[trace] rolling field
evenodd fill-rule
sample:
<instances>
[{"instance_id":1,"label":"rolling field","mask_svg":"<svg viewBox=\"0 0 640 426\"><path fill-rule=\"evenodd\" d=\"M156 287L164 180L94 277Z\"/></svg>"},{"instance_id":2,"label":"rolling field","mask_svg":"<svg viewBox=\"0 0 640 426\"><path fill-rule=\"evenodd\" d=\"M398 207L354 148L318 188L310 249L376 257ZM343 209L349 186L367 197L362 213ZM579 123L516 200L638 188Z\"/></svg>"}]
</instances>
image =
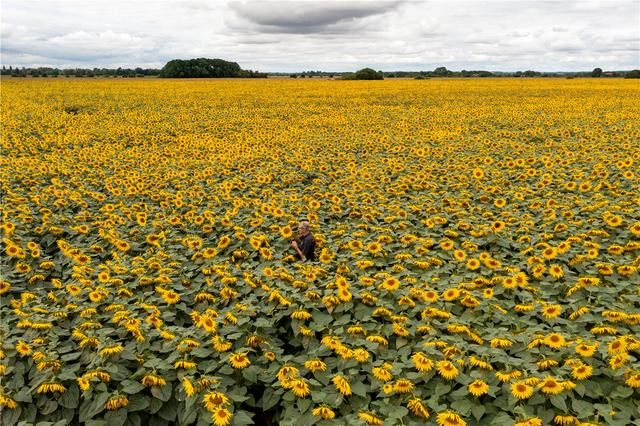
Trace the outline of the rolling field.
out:
<instances>
[{"instance_id":1,"label":"rolling field","mask_svg":"<svg viewBox=\"0 0 640 426\"><path fill-rule=\"evenodd\" d=\"M2 278L0 284L0 423L116 425L214 424L353 425L640 425L640 102L640 86L631 79L481 79L353 81L301 80L15 80L2 80ZM297 262L289 245L300 218L309 218L317 244L318 262Z\"/></svg>"}]
</instances>

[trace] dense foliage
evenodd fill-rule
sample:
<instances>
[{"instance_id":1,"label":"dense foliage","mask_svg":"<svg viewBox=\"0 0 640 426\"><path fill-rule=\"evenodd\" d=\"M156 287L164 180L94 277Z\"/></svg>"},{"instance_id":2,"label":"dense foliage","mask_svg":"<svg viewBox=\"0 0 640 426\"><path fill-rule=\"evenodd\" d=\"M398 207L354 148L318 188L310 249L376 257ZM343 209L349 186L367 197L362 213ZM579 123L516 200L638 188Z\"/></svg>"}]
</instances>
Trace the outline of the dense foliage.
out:
<instances>
[{"instance_id":1,"label":"dense foliage","mask_svg":"<svg viewBox=\"0 0 640 426\"><path fill-rule=\"evenodd\" d=\"M342 75L342 80L384 80L384 73L381 71L376 72L376 71L370 68L366 68L358 70L354 73L347 73Z\"/></svg>"},{"instance_id":2,"label":"dense foliage","mask_svg":"<svg viewBox=\"0 0 640 426\"><path fill-rule=\"evenodd\" d=\"M266 74L250 71L242 70L238 63L218 59L196 58L198 59L180 60L178 59L169 61L162 69L159 77L170 78L265 78Z\"/></svg>"},{"instance_id":3,"label":"dense foliage","mask_svg":"<svg viewBox=\"0 0 640 426\"><path fill-rule=\"evenodd\" d=\"M46 423L99 425L248 424L252 418L283 424L424 425L640 425L640 222L638 186L640 89L632 80L486 79L370 82L286 80L250 81L66 80L10 80L2 82L2 279L0 283L0 413L2 425ZM309 217L318 246L318 263L297 263L288 244L299 217Z\"/></svg>"}]
</instances>

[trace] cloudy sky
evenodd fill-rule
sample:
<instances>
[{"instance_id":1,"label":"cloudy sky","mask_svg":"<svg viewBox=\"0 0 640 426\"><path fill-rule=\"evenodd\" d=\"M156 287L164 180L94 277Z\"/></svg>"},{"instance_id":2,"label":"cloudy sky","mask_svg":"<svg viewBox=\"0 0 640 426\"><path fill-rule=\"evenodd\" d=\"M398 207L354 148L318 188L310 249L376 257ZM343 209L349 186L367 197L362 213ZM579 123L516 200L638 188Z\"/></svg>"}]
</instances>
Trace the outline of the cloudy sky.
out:
<instances>
[{"instance_id":1,"label":"cloudy sky","mask_svg":"<svg viewBox=\"0 0 640 426\"><path fill-rule=\"evenodd\" d=\"M640 0L572 1L456 1L452 0L408 1L320 1L90 0L0 0L2 65L74 67L160 67L168 60L178 58L217 57L238 62L245 69L289 72L307 70L346 71L368 66L384 70L432 70L439 65L455 70L480 69L510 71L532 69L544 71L605 69L618 70L640 68Z\"/></svg>"}]
</instances>

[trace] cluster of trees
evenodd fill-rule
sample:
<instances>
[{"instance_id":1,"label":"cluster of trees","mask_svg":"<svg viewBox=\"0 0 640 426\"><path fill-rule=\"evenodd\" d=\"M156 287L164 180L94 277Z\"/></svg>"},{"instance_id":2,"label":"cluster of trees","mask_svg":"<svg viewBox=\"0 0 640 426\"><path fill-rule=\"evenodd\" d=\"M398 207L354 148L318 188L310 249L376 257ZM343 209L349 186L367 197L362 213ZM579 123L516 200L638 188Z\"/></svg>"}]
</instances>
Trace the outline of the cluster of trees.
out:
<instances>
[{"instance_id":1,"label":"cluster of trees","mask_svg":"<svg viewBox=\"0 0 640 426\"><path fill-rule=\"evenodd\" d=\"M342 76L343 80L384 80L384 75L383 71L376 71L371 68L365 68L360 70L359 70L352 74L347 74Z\"/></svg>"},{"instance_id":2,"label":"cluster of trees","mask_svg":"<svg viewBox=\"0 0 640 426\"><path fill-rule=\"evenodd\" d=\"M135 77L156 76L160 74L160 69L126 68L119 68L115 69L105 68L75 68L63 69L48 67L44 67L30 68L24 67L2 66L1 75L10 75L14 77L106 77Z\"/></svg>"},{"instance_id":3,"label":"cluster of trees","mask_svg":"<svg viewBox=\"0 0 640 426\"><path fill-rule=\"evenodd\" d=\"M242 70L239 64L235 62L231 62L220 59L196 58L198 59L181 60L177 59L169 61L161 70L159 76L163 78L266 78L267 74L249 70Z\"/></svg>"}]
</instances>

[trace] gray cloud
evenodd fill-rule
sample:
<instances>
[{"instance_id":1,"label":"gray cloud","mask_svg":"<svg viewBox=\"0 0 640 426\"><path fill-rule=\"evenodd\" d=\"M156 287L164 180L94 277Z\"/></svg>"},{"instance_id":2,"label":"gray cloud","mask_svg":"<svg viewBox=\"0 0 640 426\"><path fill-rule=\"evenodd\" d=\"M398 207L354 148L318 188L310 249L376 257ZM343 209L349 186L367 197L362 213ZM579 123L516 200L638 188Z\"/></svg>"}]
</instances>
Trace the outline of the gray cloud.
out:
<instances>
[{"instance_id":1,"label":"gray cloud","mask_svg":"<svg viewBox=\"0 0 640 426\"><path fill-rule=\"evenodd\" d=\"M231 10L246 23L250 23L255 31L270 33L284 33L305 34L326 32L330 33L343 32L354 29L354 24L358 29L358 21L367 17L384 14L397 8L402 3L398 1L343 1L339 2L333 1L234 1L229 3Z\"/></svg>"},{"instance_id":2,"label":"gray cloud","mask_svg":"<svg viewBox=\"0 0 640 426\"><path fill-rule=\"evenodd\" d=\"M597 66L607 69L627 69L640 68L638 23L640 19L640 0L574 1L424 1L392 1L380 2L335 0L286 2L230 2L199 0L160 0L131 2L127 0L2 0L2 16L0 53L3 64L18 66L101 67L160 67L169 59L207 56L235 60L245 68L269 71L297 71L313 69L344 71L368 66L385 70L430 70L440 65L455 69L526 70L590 70Z\"/></svg>"}]
</instances>

